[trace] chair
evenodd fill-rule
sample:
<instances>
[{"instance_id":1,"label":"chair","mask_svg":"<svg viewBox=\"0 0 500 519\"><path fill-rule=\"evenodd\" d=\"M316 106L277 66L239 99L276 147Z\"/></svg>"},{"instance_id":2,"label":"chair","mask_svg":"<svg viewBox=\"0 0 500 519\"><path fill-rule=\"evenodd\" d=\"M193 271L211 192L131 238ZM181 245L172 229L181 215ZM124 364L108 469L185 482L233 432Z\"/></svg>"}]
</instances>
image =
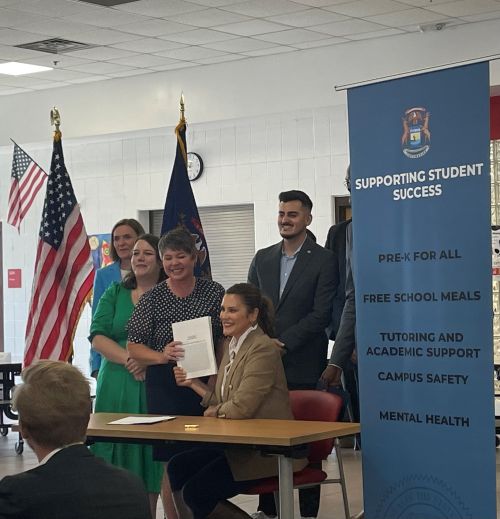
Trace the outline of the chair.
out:
<instances>
[{"instance_id":1,"label":"chair","mask_svg":"<svg viewBox=\"0 0 500 519\"><path fill-rule=\"evenodd\" d=\"M309 445L308 459L310 463L320 462L326 459L335 447L338 464L339 478L328 478L327 473L320 469L308 466L293 474L294 489L303 488L322 484L337 483L341 486L345 516L346 519L350 517L342 455L338 437L314 442ZM338 395L322 391L306 390L294 390L289 392L292 412L296 420L320 421L337 422L342 408L342 399ZM256 484L245 489L244 494L257 495L273 492L276 496L279 488L278 477L263 478Z\"/></svg>"}]
</instances>

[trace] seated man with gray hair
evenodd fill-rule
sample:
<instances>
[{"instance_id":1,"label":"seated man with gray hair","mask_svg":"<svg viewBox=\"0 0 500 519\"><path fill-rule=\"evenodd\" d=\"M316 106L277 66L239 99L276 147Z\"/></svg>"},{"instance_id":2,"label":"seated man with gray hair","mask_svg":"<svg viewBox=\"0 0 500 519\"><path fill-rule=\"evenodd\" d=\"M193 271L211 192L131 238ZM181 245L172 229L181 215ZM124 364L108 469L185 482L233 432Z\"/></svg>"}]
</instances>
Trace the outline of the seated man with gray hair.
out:
<instances>
[{"instance_id":1,"label":"seated man with gray hair","mask_svg":"<svg viewBox=\"0 0 500 519\"><path fill-rule=\"evenodd\" d=\"M122 469L110 465L92 454L84 444L91 408L90 391L88 381L78 369L69 364L53 361L40 361L24 370L22 374L23 383L14 389L13 404L19 415L19 428L24 438L35 453L40 464L32 469L16 475L4 477L0 484L0 519L20 518L33 519L151 519L148 497L141 481L134 475Z\"/></svg>"}]
</instances>

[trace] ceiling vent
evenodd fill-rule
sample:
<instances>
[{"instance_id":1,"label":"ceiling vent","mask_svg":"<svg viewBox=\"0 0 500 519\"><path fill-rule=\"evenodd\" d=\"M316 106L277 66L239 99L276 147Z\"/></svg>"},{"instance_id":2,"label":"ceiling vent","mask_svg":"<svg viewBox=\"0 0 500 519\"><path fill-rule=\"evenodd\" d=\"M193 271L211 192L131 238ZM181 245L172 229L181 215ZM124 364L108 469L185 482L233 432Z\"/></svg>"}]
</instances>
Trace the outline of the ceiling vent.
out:
<instances>
[{"instance_id":1,"label":"ceiling vent","mask_svg":"<svg viewBox=\"0 0 500 519\"><path fill-rule=\"evenodd\" d=\"M78 0L84 3L88 3L105 7L110 7L123 4L130 3L137 1L138 0Z\"/></svg>"},{"instance_id":2,"label":"ceiling vent","mask_svg":"<svg viewBox=\"0 0 500 519\"><path fill-rule=\"evenodd\" d=\"M50 39L34 42L18 45L16 47L49 53L56 54L60 54L95 47L95 45L72 41L59 38Z\"/></svg>"}]
</instances>

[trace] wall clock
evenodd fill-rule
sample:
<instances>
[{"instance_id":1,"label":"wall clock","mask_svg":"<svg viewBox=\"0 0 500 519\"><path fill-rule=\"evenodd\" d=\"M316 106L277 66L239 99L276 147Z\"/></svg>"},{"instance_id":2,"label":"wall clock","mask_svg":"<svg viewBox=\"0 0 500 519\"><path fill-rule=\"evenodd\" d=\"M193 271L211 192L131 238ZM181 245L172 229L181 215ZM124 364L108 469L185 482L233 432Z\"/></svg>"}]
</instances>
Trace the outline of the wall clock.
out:
<instances>
[{"instance_id":1,"label":"wall clock","mask_svg":"<svg viewBox=\"0 0 500 519\"><path fill-rule=\"evenodd\" d=\"M202 173L204 168L203 161L200 155L196 153L192 152L187 153L188 164L187 169L189 181L193 181L199 178Z\"/></svg>"}]
</instances>

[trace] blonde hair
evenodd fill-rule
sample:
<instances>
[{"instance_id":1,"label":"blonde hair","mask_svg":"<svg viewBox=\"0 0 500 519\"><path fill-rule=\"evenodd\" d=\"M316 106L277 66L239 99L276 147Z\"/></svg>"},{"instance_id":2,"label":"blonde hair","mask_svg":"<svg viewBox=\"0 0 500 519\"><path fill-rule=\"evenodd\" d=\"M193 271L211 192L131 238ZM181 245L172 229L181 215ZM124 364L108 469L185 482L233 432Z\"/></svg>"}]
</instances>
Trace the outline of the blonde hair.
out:
<instances>
[{"instance_id":1,"label":"blonde hair","mask_svg":"<svg viewBox=\"0 0 500 519\"><path fill-rule=\"evenodd\" d=\"M41 446L54 449L73 443L84 441L91 410L91 403L89 383L80 370L69 364L62 362L45 360L38 362L23 370L22 375L23 383L15 388L13 399L13 407L19 414L19 418L22 429Z\"/></svg>"}]
</instances>

